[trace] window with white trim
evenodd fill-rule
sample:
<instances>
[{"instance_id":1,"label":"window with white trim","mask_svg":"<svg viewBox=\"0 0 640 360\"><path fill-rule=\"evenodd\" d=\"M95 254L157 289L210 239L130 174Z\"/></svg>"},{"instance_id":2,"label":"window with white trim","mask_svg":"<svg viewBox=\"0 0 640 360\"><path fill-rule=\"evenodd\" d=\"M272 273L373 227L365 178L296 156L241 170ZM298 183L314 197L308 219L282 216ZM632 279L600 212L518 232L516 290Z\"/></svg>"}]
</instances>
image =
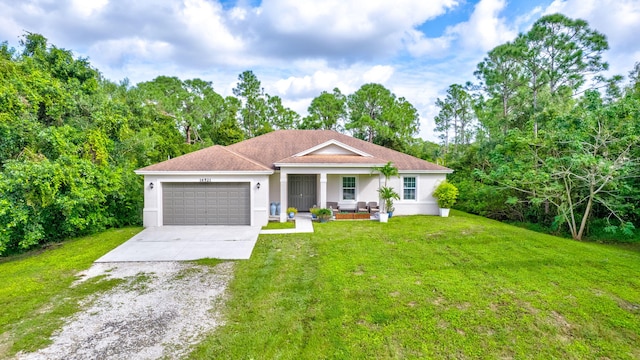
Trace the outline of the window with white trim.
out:
<instances>
[{"instance_id":1,"label":"window with white trim","mask_svg":"<svg viewBox=\"0 0 640 360\"><path fill-rule=\"evenodd\" d=\"M342 178L342 200L355 200L356 198L356 178L352 176L346 176Z\"/></svg>"},{"instance_id":2,"label":"window with white trim","mask_svg":"<svg viewBox=\"0 0 640 360\"><path fill-rule=\"evenodd\" d=\"M416 200L416 177L404 177L403 180L403 200Z\"/></svg>"}]
</instances>

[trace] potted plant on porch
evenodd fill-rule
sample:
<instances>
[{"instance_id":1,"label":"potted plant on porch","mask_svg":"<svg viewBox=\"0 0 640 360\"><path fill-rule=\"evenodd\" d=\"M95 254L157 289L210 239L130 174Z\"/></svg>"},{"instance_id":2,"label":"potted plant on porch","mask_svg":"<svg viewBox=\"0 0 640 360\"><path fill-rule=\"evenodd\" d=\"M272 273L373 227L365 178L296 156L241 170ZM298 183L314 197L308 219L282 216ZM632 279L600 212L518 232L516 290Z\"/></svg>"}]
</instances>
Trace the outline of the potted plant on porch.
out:
<instances>
[{"instance_id":1,"label":"potted plant on porch","mask_svg":"<svg viewBox=\"0 0 640 360\"><path fill-rule=\"evenodd\" d=\"M439 208L439 212L441 217L448 217L450 209L455 203L458 195L458 189L452 184L445 180L438 185L433 194L433 195L437 200Z\"/></svg>"},{"instance_id":2,"label":"potted plant on porch","mask_svg":"<svg viewBox=\"0 0 640 360\"><path fill-rule=\"evenodd\" d=\"M293 207L288 207L287 209L287 213L290 219L293 219L297 213L298 212L297 208Z\"/></svg>"}]
</instances>

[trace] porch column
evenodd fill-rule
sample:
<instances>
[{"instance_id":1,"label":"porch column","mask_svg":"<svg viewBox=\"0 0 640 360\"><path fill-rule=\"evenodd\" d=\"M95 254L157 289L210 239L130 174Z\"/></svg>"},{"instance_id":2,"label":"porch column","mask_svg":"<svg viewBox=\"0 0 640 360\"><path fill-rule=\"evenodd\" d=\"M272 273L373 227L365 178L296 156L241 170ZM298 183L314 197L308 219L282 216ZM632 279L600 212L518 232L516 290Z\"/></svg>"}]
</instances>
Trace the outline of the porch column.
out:
<instances>
[{"instance_id":1,"label":"porch column","mask_svg":"<svg viewBox=\"0 0 640 360\"><path fill-rule=\"evenodd\" d=\"M280 179L280 205L281 203L280 212L280 222L287 222L287 216L286 212L288 205L288 174L281 168Z\"/></svg>"},{"instance_id":2,"label":"porch column","mask_svg":"<svg viewBox=\"0 0 640 360\"><path fill-rule=\"evenodd\" d=\"M327 195L327 174L323 172L321 173L320 174L320 204L318 205L321 209L322 208L326 207Z\"/></svg>"}]
</instances>

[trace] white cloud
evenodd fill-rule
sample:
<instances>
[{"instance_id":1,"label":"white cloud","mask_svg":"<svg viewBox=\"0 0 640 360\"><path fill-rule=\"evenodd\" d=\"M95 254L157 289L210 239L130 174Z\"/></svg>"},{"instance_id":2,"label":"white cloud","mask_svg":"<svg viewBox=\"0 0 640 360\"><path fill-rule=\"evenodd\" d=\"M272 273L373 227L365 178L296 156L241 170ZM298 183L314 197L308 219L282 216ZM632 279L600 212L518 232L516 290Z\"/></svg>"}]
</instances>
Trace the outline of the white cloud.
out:
<instances>
[{"instance_id":1,"label":"white cloud","mask_svg":"<svg viewBox=\"0 0 640 360\"><path fill-rule=\"evenodd\" d=\"M507 4L505 0L481 0L476 5L473 12L467 21L447 27L441 37L433 38L428 38L422 32L412 29L407 31L403 39L410 54L416 57L425 56L440 58L449 56L453 51L459 51L461 47L466 50L474 52L485 52L500 44L512 40L517 34L517 21L526 21L526 18L516 19L515 25L509 25L504 17L500 17L500 13L504 10Z\"/></svg>"},{"instance_id":2,"label":"white cloud","mask_svg":"<svg viewBox=\"0 0 640 360\"><path fill-rule=\"evenodd\" d=\"M197 39L200 45L215 53L225 53L230 52L234 53L242 50L244 45L243 39L239 36L233 35L224 23L224 14L220 3L201 0L184 0L184 6L177 15L179 20L184 26L187 32L189 38Z\"/></svg>"},{"instance_id":3,"label":"white cloud","mask_svg":"<svg viewBox=\"0 0 640 360\"><path fill-rule=\"evenodd\" d=\"M387 82L394 72L394 68L392 66L384 65L377 65L372 68L364 73L362 76L363 80L368 83L378 83L383 84Z\"/></svg>"},{"instance_id":4,"label":"white cloud","mask_svg":"<svg viewBox=\"0 0 640 360\"><path fill-rule=\"evenodd\" d=\"M74 12L75 12L81 16L86 18L98 13L108 4L109 0L92 0L88 1L86 0L71 0L71 6Z\"/></svg>"},{"instance_id":5,"label":"white cloud","mask_svg":"<svg viewBox=\"0 0 640 360\"><path fill-rule=\"evenodd\" d=\"M276 29L284 33L314 32L319 29L326 31L325 35L342 37L365 37L382 32L395 31L402 31L442 14L448 9L458 5L458 0L434 0L430 1L416 0L398 0L393 2L385 1L357 0L348 1L338 0L264 0L261 6L261 15L269 19Z\"/></svg>"},{"instance_id":6,"label":"white cloud","mask_svg":"<svg viewBox=\"0 0 640 360\"><path fill-rule=\"evenodd\" d=\"M117 39L97 42L89 48L89 54L91 54L94 61L107 64L121 64L133 62L138 62L145 63L165 60L171 56L174 51L174 46L168 42L160 41L152 41L136 37L134 38Z\"/></svg>"},{"instance_id":7,"label":"white cloud","mask_svg":"<svg viewBox=\"0 0 640 360\"><path fill-rule=\"evenodd\" d=\"M451 44L455 37L449 34L435 38L427 38L424 33L413 29L407 31L404 41L410 54L415 57L429 56L434 57L443 57L447 55L451 47Z\"/></svg>"},{"instance_id":8,"label":"white cloud","mask_svg":"<svg viewBox=\"0 0 640 360\"><path fill-rule=\"evenodd\" d=\"M506 19L498 15L502 12L506 6L506 0L482 0L475 6L473 14L470 17L469 21L458 24L448 29L447 33L456 35L460 41L466 48L479 49L485 51L490 50L496 46L513 39L517 34L517 30L507 25Z\"/></svg>"}]
</instances>

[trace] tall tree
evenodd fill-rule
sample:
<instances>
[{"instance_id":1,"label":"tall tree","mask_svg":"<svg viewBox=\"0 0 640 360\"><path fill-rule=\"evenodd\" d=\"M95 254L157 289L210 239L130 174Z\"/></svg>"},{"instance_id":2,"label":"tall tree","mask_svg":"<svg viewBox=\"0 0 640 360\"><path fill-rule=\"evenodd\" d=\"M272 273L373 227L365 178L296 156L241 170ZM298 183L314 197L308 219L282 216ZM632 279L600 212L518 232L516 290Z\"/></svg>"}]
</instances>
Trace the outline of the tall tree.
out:
<instances>
[{"instance_id":1,"label":"tall tree","mask_svg":"<svg viewBox=\"0 0 640 360\"><path fill-rule=\"evenodd\" d=\"M349 118L345 128L353 132L354 136L361 139L398 150L402 150L404 146L408 144L413 136L419 131L419 118L417 110L403 97L398 98L381 84L366 84L347 98L347 104L349 111Z\"/></svg>"},{"instance_id":2,"label":"tall tree","mask_svg":"<svg viewBox=\"0 0 640 360\"><path fill-rule=\"evenodd\" d=\"M309 129L318 129L342 131L347 114L346 103L346 97L342 94L338 88L334 88L332 93L324 91L317 97L313 99L308 109L309 116L305 117L300 128Z\"/></svg>"},{"instance_id":3,"label":"tall tree","mask_svg":"<svg viewBox=\"0 0 640 360\"><path fill-rule=\"evenodd\" d=\"M239 75L237 84L232 93L241 100L243 105L240 114L240 123L248 138L256 136L263 132L265 127L269 125L266 121L266 112L267 106L264 91L258 78L252 71L245 71Z\"/></svg>"},{"instance_id":4,"label":"tall tree","mask_svg":"<svg viewBox=\"0 0 640 360\"><path fill-rule=\"evenodd\" d=\"M534 135L538 134L539 120L539 97L541 89L546 89L550 94L552 99L560 100L558 95L571 96L585 84L588 78L597 79L596 75L608 68L608 64L602 60L602 53L608 49L608 44L605 36L589 27L586 21L578 19L571 19L561 14L553 14L542 17L536 21L529 32L521 36L515 41L522 50L522 61L528 73L529 87L532 95L533 129Z\"/></svg>"},{"instance_id":5,"label":"tall tree","mask_svg":"<svg viewBox=\"0 0 640 360\"><path fill-rule=\"evenodd\" d=\"M267 95L266 121L275 129L292 129L297 128L300 121L300 116L294 111L284 106L283 106L281 98L277 96Z\"/></svg>"},{"instance_id":6,"label":"tall tree","mask_svg":"<svg viewBox=\"0 0 640 360\"><path fill-rule=\"evenodd\" d=\"M445 147L448 151L449 145L449 131L453 128L453 140L455 145L468 145L471 141L473 137L473 129L475 118L472 97L461 84L454 84L449 87L447 91L447 97L443 100L437 98L436 105L441 109L435 120L437 125L436 130L442 133Z\"/></svg>"},{"instance_id":7,"label":"tall tree","mask_svg":"<svg viewBox=\"0 0 640 360\"><path fill-rule=\"evenodd\" d=\"M506 43L495 48L489 52L487 57L478 65L475 74L482 84L482 88L487 95L489 111L481 120L483 124L494 136L503 135L511 128L516 127L523 128L518 122L517 110L521 103L517 99L527 81L521 61L521 53L516 45L512 43Z\"/></svg>"}]
</instances>

